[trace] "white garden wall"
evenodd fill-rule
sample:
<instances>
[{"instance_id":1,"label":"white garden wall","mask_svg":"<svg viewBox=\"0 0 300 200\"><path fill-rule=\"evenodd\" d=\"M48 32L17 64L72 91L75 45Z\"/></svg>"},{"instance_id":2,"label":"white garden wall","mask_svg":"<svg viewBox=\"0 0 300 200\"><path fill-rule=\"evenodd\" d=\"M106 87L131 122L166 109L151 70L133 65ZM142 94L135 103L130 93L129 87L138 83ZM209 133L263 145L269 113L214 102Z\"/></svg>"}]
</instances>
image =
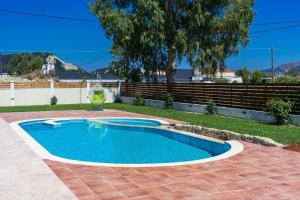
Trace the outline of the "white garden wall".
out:
<instances>
[{"instance_id":1,"label":"white garden wall","mask_svg":"<svg viewBox=\"0 0 300 200\"><path fill-rule=\"evenodd\" d=\"M51 87L47 88L15 88L12 86L9 88L0 88L0 106L12 106L35 105L50 105L50 99L54 94L58 100L57 104L75 104L80 103L80 98L82 103L89 103L89 93L90 89L89 84L86 88L82 88L81 95L80 94L80 88L55 88L53 83L52 86L52 90ZM119 95L119 91L120 91L118 87L109 87L111 88L104 87L105 94L106 98L106 103L110 103L114 102ZM50 82L49 85L50 87Z\"/></svg>"}]
</instances>

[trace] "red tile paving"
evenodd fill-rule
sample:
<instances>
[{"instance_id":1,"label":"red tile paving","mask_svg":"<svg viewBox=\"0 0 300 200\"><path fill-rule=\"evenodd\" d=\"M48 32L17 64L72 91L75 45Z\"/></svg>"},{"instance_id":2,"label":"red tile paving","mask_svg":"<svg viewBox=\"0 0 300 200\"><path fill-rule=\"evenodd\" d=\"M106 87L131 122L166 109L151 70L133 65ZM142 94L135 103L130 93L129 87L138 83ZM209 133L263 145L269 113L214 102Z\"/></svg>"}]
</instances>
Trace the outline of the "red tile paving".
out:
<instances>
[{"instance_id":1,"label":"red tile paving","mask_svg":"<svg viewBox=\"0 0 300 200\"><path fill-rule=\"evenodd\" d=\"M225 160L201 164L177 166L165 167L143 168L124 168L100 167L77 165L57 162L49 160L44 161L52 170L70 189L80 199L118 199L135 199L150 200L163 199L169 200L178 199L199 199L203 200L210 199L231 199L264 199L262 200L274 199L295 200L300 199L300 155L299 153L278 148L269 148L253 144L243 142L245 149L242 153ZM145 116L111 110L106 113L99 113L84 111L44 112L37 113L11 114L0 114L1 117L10 122L15 120L44 117L78 117L83 116L87 117L100 116L128 116L145 117Z\"/></svg>"}]
</instances>

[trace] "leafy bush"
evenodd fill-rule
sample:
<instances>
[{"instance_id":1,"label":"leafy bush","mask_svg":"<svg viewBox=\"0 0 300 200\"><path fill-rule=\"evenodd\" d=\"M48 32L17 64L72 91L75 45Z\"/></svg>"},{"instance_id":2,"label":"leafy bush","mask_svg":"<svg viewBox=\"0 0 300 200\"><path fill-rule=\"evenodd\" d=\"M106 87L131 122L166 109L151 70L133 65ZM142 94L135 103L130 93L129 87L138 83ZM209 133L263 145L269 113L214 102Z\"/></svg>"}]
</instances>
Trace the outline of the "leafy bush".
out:
<instances>
[{"instance_id":1,"label":"leafy bush","mask_svg":"<svg viewBox=\"0 0 300 200\"><path fill-rule=\"evenodd\" d=\"M52 96L50 100L50 104L52 105L56 105L58 100L56 96Z\"/></svg>"},{"instance_id":2,"label":"leafy bush","mask_svg":"<svg viewBox=\"0 0 300 200\"><path fill-rule=\"evenodd\" d=\"M229 80L225 78L218 78L214 79L215 84L216 83L218 83L222 84L223 83L224 84L229 83Z\"/></svg>"},{"instance_id":3,"label":"leafy bush","mask_svg":"<svg viewBox=\"0 0 300 200\"><path fill-rule=\"evenodd\" d=\"M163 99L165 104L165 108L168 109L172 109L173 107L173 103L174 99L172 95L173 94L167 93L163 96Z\"/></svg>"},{"instance_id":4,"label":"leafy bush","mask_svg":"<svg viewBox=\"0 0 300 200\"><path fill-rule=\"evenodd\" d=\"M143 106L144 104L144 98L143 98L141 93L137 92L135 92L133 98L134 96L134 105L139 106Z\"/></svg>"},{"instance_id":5,"label":"leafy bush","mask_svg":"<svg viewBox=\"0 0 300 200\"><path fill-rule=\"evenodd\" d=\"M255 70L251 75L251 83L262 83L262 78L263 80L264 74L259 70Z\"/></svg>"},{"instance_id":6,"label":"leafy bush","mask_svg":"<svg viewBox=\"0 0 300 200\"><path fill-rule=\"evenodd\" d=\"M214 102L211 100L210 99L206 107L207 113L210 115L216 114L217 112L217 108L215 102Z\"/></svg>"},{"instance_id":7,"label":"leafy bush","mask_svg":"<svg viewBox=\"0 0 300 200\"><path fill-rule=\"evenodd\" d=\"M288 122L289 118L289 113L291 113L293 108L293 103L289 101L290 100L285 101L282 99L278 98L269 99L266 105L267 106L267 110L271 116L275 119L277 124L285 124Z\"/></svg>"},{"instance_id":8,"label":"leafy bush","mask_svg":"<svg viewBox=\"0 0 300 200\"><path fill-rule=\"evenodd\" d=\"M114 101L114 103L122 103L122 101L120 97L116 97Z\"/></svg>"},{"instance_id":9,"label":"leafy bush","mask_svg":"<svg viewBox=\"0 0 300 200\"><path fill-rule=\"evenodd\" d=\"M249 71L247 67L245 67L235 72L235 74L237 77L241 77L243 81L243 83L250 83L251 71Z\"/></svg>"},{"instance_id":10,"label":"leafy bush","mask_svg":"<svg viewBox=\"0 0 300 200\"><path fill-rule=\"evenodd\" d=\"M276 77L276 78L275 82L278 83L283 83L296 84L300 82L296 79L298 78L287 76L289 75L282 75L284 76L280 76Z\"/></svg>"}]
</instances>

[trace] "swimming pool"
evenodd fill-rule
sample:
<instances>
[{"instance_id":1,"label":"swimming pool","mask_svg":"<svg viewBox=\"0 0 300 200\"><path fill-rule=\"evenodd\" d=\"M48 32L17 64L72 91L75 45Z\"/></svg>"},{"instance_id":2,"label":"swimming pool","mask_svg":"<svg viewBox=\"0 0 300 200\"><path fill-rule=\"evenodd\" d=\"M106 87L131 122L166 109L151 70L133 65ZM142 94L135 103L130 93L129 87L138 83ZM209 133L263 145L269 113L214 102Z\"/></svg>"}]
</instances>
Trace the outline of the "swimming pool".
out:
<instances>
[{"instance_id":1,"label":"swimming pool","mask_svg":"<svg viewBox=\"0 0 300 200\"><path fill-rule=\"evenodd\" d=\"M162 124L166 124L166 122L162 121L153 120L149 119L129 118L106 118L98 120L101 121L113 124L124 125L144 126L148 126L153 127L161 126Z\"/></svg>"},{"instance_id":2,"label":"swimming pool","mask_svg":"<svg viewBox=\"0 0 300 200\"><path fill-rule=\"evenodd\" d=\"M128 166L155 166L174 165L187 163L206 162L225 158L242 151L242 145L236 141L222 142L213 140L182 132L168 130L160 126L165 122L150 119L126 118L103 118L99 119L52 119L49 123L49 120L36 120L17 123L15 124L20 134L33 148L41 157L61 161L75 163L97 165Z\"/></svg>"}]
</instances>

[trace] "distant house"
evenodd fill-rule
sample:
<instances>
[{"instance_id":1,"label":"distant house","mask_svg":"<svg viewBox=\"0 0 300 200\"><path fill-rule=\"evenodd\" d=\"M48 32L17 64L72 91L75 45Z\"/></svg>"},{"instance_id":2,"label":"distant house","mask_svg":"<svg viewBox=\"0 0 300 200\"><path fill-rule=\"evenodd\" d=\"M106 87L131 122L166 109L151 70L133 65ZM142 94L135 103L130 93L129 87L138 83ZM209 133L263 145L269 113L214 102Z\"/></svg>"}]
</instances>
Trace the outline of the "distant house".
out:
<instances>
[{"instance_id":1,"label":"distant house","mask_svg":"<svg viewBox=\"0 0 300 200\"><path fill-rule=\"evenodd\" d=\"M72 71L68 72L67 72L56 74L56 78L61 82L80 82L84 79L89 80L93 82L117 82L121 81L121 79L113 74L108 72L104 73L96 73L98 74L90 73L80 73Z\"/></svg>"},{"instance_id":2,"label":"distant house","mask_svg":"<svg viewBox=\"0 0 300 200\"><path fill-rule=\"evenodd\" d=\"M236 71L234 70L226 69L222 72L217 72L216 77L217 78L223 78L229 80L230 83L234 82L241 83L242 83L242 79L241 77L237 77L235 74Z\"/></svg>"},{"instance_id":3,"label":"distant house","mask_svg":"<svg viewBox=\"0 0 300 200\"><path fill-rule=\"evenodd\" d=\"M192 81L193 74L193 70L191 69L176 69L175 74L175 82L181 83L190 82ZM167 80L165 73L166 72L160 72L160 75L157 75L157 82L161 83L165 83Z\"/></svg>"},{"instance_id":4,"label":"distant house","mask_svg":"<svg viewBox=\"0 0 300 200\"><path fill-rule=\"evenodd\" d=\"M208 75L203 75L199 70L195 69L176 69L175 74L175 82L179 83L192 82L198 82L211 83L213 82L213 78L210 78L206 76ZM234 70L226 69L221 73L222 72L217 72L215 76L215 78L221 78L228 79L228 80L230 83L235 82L242 83L242 79L239 77L235 76L235 72ZM160 75L157 76L157 82L166 82L166 77L164 72L160 72Z\"/></svg>"},{"instance_id":5,"label":"distant house","mask_svg":"<svg viewBox=\"0 0 300 200\"><path fill-rule=\"evenodd\" d=\"M55 73L55 65L56 61L54 56L49 56L46 58L46 62L42 67L42 73L46 75L51 75L52 77Z\"/></svg>"}]
</instances>

